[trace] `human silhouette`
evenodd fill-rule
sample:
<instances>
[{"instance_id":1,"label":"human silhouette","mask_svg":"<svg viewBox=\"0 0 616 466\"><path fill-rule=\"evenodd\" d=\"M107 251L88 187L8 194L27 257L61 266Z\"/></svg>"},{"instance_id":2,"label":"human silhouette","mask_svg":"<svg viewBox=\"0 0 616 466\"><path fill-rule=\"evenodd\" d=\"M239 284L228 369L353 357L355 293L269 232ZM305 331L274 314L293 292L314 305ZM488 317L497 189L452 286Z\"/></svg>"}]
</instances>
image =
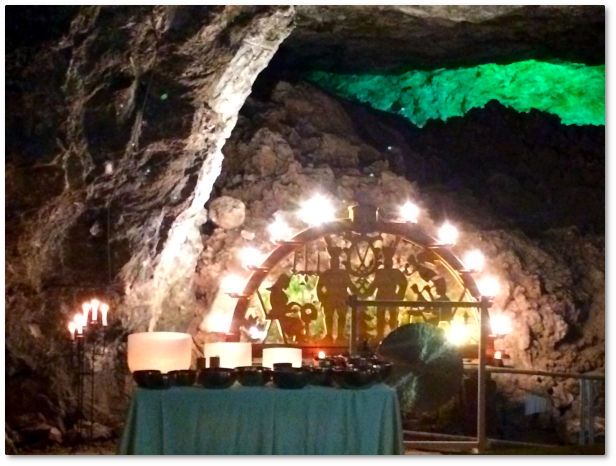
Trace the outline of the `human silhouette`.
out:
<instances>
[{"instance_id":1,"label":"human silhouette","mask_svg":"<svg viewBox=\"0 0 616 466\"><path fill-rule=\"evenodd\" d=\"M285 274L281 274L273 285L269 288L270 292L270 300L271 310L268 316L268 320L278 320L286 343L287 337L295 341L302 339L303 329L303 323L293 310L288 304L288 297L284 290L289 286L291 277Z\"/></svg>"},{"instance_id":2,"label":"human silhouette","mask_svg":"<svg viewBox=\"0 0 616 466\"><path fill-rule=\"evenodd\" d=\"M354 290L354 286L347 271L340 268L340 260L341 248L335 247L331 247L327 249L330 256L330 268L319 274L319 278L317 288L317 295L323 307L325 316L326 334L325 338L329 340L334 340L333 329L334 315L337 315L337 323L336 340L344 340L344 332L348 307L348 299L350 295Z\"/></svg>"},{"instance_id":3,"label":"human silhouette","mask_svg":"<svg viewBox=\"0 0 616 466\"><path fill-rule=\"evenodd\" d=\"M393 256L395 252L395 248L387 247L382 247L383 261L383 267L376 270L374 278L367 291L368 296L372 295L376 289L376 300L400 300L404 298L408 282L406 277L402 271L393 268ZM389 326L391 331L398 325L398 307L377 307L376 315L377 319L377 339L382 339L384 335L384 329L387 312L389 315Z\"/></svg>"}]
</instances>

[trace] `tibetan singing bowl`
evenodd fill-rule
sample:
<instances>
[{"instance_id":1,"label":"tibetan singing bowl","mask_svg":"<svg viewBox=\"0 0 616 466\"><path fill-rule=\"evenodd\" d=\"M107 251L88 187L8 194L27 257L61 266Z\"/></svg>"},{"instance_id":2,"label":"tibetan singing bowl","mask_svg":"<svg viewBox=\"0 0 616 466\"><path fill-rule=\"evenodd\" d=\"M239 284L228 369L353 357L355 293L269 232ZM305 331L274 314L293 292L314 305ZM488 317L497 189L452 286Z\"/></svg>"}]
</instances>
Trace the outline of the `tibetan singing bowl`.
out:
<instances>
[{"instance_id":1,"label":"tibetan singing bowl","mask_svg":"<svg viewBox=\"0 0 616 466\"><path fill-rule=\"evenodd\" d=\"M160 370L139 370L132 373L134 381L136 382L139 387L152 389L156 389L167 388L167 384L163 375Z\"/></svg>"},{"instance_id":2,"label":"tibetan singing bowl","mask_svg":"<svg viewBox=\"0 0 616 466\"><path fill-rule=\"evenodd\" d=\"M349 389L366 388L379 381L379 372L369 368L335 368L333 371L333 377L337 385L343 388Z\"/></svg>"},{"instance_id":3,"label":"tibetan singing bowl","mask_svg":"<svg viewBox=\"0 0 616 466\"><path fill-rule=\"evenodd\" d=\"M273 371L273 377L274 383L278 388L287 389L300 389L306 386L310 382L311 376L310 370L306 368L295 368L291 367L291 368L278 369Z\"/></svg>"},{"instance_id":4,"label":"tibetan singing bowl","mask_svg":"<svg viewBox=\"0 0 616 466\"><path fill-rule=\"evenodd\" d=\"M311 367L310 370L311 376L310 380L310 384L314 385L325 386L333 386L333 372L331 367Z\"/></svg>"},{"instance_id":5,"label":"tibetan singing bowl","mask_svg":"<svg viewBox=\"0 0 616 466\"><path fill-rule=\"evenodd\" d=\"M271 369L261 366L243 366L236 368L237 378L238 382L243 386L263 386L271 380Z\"/></svg>"},{"instance_id":6,"label":"tibetan singing bowl","mask_svg":"<svg viewBox=\"0 0 616 466\"><path fill-rule=\"evenodd\" d=\"M222 389L230 387L235 382L237 375L235 369L218 367L212 368L211 367L200 370L198 377L198 383L206 388L217 389Z\"/></svg>"},{"instance_id":7,"label":"tibetan singing bowl","mask_svg":"<svg viewBox=\"0 0 616 466\"><path fill-rule=\"evenodd\" d=\"M194 385L196 378L196 371L192 370L175 370L167 373L168 381L169 385L176 386L190 386Z\"/></svg>"}]
</instances>

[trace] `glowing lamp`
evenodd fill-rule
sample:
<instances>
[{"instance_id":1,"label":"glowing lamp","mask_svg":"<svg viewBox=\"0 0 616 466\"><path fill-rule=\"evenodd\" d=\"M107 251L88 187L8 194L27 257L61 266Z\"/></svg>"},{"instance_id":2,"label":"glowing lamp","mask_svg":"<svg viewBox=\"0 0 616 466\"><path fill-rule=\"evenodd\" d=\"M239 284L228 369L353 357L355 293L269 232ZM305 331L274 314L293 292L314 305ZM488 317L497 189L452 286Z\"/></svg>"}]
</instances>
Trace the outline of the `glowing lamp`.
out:
<instances>
[{"instance_id":1,"label":"glowing lamp","mask_svg":"<svg viewBox=\"0 0 616 466\"><path fill-rule=\"evenodd\" d=\"M304 222L312 226L316 226L335 220L335 209L331 201L321 194L317 194L302 203L298 215Z\"/></svg>"},{"instance_id":2,"label":"glowing lamp","mask_svg":"<svg viewBox=\"0 0 616 466\"><path fill-rule=\"evenodd\" d=\"M74 315L73 321L75 324L78 336L83 334L83 329L87 324L87 316L79 313Z\"/></svg>"},{"instance_id":3,"label":"glowing lamp","mask_svg":"<svg viewBox=\"0 0 616 466\"><path fill-rule=\"evenodd\" d=\"M209 315L208 314L206 325L207 331L211 332L220 333L227 333L231 324L231 320L232 316L220 313L214 313Z\"/></svg>"},{"instance_id":4,"label":"glowing lamp","mask_svg":"<svg viewBox=\"0 0 616 466\"><path fill-rule=\"evenodd\" d=\"M500 290L500 284L496 278L492 276L487 276L482 278L477 282L477 286L479 291L482 296L492 298L496 296Z\"/></svg>"},{"instance_id":5,"label":"glowing lamp","mask_svg":"<svg viewBox=\"0 0 616 466\"><path fill-rule=\"evenodd\" d=\"M326 353L322 350L318 352L318 359L325 359L326 357Z\"/></svg>"},{"instance_id":6,"label":"glowing lamp","mask_svg":"<svg viewBox=\"0 0 616 466\"><path fill-rule=\"evenodd\" d=\"M495 359L499 360L503 358L502 356L503 356L501 351L495 351L494 355L494 359Z\"/></svg>"},{"instance_id":7,"label":"glowing lamp","mask_svg":"<svg viewBox=\"0 0 616 466\"><path fill-rule=\"evenodd\" d=\"M82 304L82 308L83 314L86 318L87 320L87 317L91 309L91 305L90 302L85 302Z\"/></svg>"},{"instance_id":8,"label":"glowing lamp","mask_svg":"<svg viewBox=\"0 0 616 466\"><path fill-rule=\"evenodd\" d=\"M253 247L245 247L240 250L238 255L243 267L249 269L257 267L261 264L264 259L265 255L257 249Z\"/></svg>"},{"instance_id":9,"label":"glowing lamp","mask_svg":"<svg viewBox=\"0 0 616 466\"><path fill-rule=\"evenodd\" d=\"M415 204L409 201L408 201L400 207L399 214L402 219L407 222L413 223L417 223L419 214L419 207Z\"/></svg>"},{"instance_id":10,"label":"glowing lamp","mask_svg":"<svg viewBox=\"0 0 616 466\"><path fill-rule=\"evenodd\" d=\"M482 252L477 249L473 249L466 252L463 261L464 267L469 271L476 272L480 272L483 270L485 263L485 258Z\"/></svg>"},{"instance_id":11,"label":"glowing lamp","mask_svg":"<svg viewBox=\"0 0 616 466\"><path fill-rule=\"evenodd\" d=\"M465 344L469 341L470 337L470 333L469 329L467 325L460 321L453 321L449 327L446 332L446 339L451 343L456 346L461 346Z\"/></svg>"},{"instance_id":12,"label":"glowing lamp","mask_svg":"<svg viewBox=\"0 0 616 466\"><path fill-rule=\"evenodd\" d=\"M218 357L220 361L219 366L225 368L233 368L252 365L252 347L251 343L245 342L213 342L204 344L204 356L206 363L206 367L209 367L210 359L212 357Z\"/></svg>"},{"instance_id":13,"label":"glowing lamp","mask_svg":"<svg viewBox=\"0 0 616 466\"><path fill-rule=\"evenodd\" d=\"M71 339L73 339L75 338L75 334L77 327L76 323L74 321L70 321L68 325L68 329L71 335Z\"/></svg>"},{"instance_id":14,"label":"glowing lamp","mask_svg":"<svg viewBox=\"0 0 616 466\"><path fill-rule=\"evenodd\" d=\"M302 367L302 352L301 348L279 347L275 348L267 348L263 349L262 365L265 367L273 368L273 364L280 363L292 363L293 367Z\"/></svg>"},{"instance_id":15,"label":"glowing lamp","mask_svg":"<svg viewBox=\"0 0 616 466\"><path fill-rule=\"evenodd\" d=\"M252 326L251 328L250 326L249 332L248 332L251 339L256 340L262 340L265 338L265 334L266 332L261 330L257 327L256 326Z\"/></svg>"},{"instance_id":16,"label":"glowing lamp","mask_svg":"<svg viewBox=\"0 0 616 466\"><path fill-rule=\"evenodd\" d=\"M512 329L512 325L511 320L507 315L500 313L494 315L490 317L490 322L492 334L499 336L503 336L511 333Z\"/></svg>"},{"instance_id":17,"label":"glowing lamp","mask_svg":"<svg viewBox=\"0 0 616 466\"><path fill-rule=\"evenodd\" d=\"M192 339L190 334L177 332L141 332L128 335L127 357L129 370L132 372L139 370L159 370L164 373L174 370L185 370L190 368L192 352Z\"/></svg>"},{"instance_id":18,"label":"glowing lamp","mask_svg":"<svg viewBox=\"0 0 616 466\"><path fill-rule=\"evenodd\" d=\"M454 245L456 242L459 235L457 228L448 222L446 222L438 229L438 238L441 244L446 245Z\"/></svg>"},{"instance_id":19,"label":"glowing lamp","mask_svg":"<svg viewBox=\"0 0 616 466\"><path fill-rule=\"evenodd\" d=\"M286 241L290 239L292 235L292 231L289 226L282 218L278 217L267 228L271 241L275 243L275 242Z\"/></svg>"},{"instance_id":20,"label":"glowing lamp","mask_svg":"<svg viewBox=\"0 0 616 466\"><path fill-rule=\"evenodd\" d=\"M223 292L231 295L236 294L240 294L244 291L245 281L241 276L234 274L229 275L225 276L221 282L220 287Z\"/></svg>"}]
</instances>

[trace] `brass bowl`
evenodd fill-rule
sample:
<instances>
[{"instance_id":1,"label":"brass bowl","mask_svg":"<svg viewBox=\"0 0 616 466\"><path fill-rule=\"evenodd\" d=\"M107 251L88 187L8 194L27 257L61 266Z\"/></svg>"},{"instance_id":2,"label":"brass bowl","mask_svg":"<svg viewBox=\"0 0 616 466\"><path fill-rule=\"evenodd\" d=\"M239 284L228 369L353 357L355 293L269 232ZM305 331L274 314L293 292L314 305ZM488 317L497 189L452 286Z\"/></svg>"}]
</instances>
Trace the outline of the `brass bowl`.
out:
<instances>
[{"instance_id":1,"label":"brass bowl","mask_svg":"<svg viewBox=\"0 0 616 466\"><path fill-rule=\"evenodd\" d=\"M343 388L349 389L368 388L379 380L379 372L368 368L364 369L356 368L346 368L342 369L333 369L333 377L337 385Z\"/></svg>"},{"instance_id":2,"label":"brass bowl","mask_svg":"<svg viewBox=\"0 0 616 466\"><path fill-rule=\"evenodd\" d=\"M190 386L194 385L196 378L196 370L177 370L171 371L167 373L169 385L174 386Z\"/></svg>"},{"instance_id":3,"label":"brass bowl","mask_svg":"<svg viewBox=\"0 0 616 466\"><path fill-rule=\"evenodd\" d=\"M222 389L230 387L236 380L237 376L235 369L227 368L210 368L201 369L198 376L198 383L206 388L213 389Z\"/></svg>"},{"instance_id":4,"label":"brass bowl","mask_svg":"<svg viewBox=\"0 0 616 466\"><path fill-rule=\"evenodd\" d=\"M287 389L300 389L306 386L310 382L311 376L310 371L304 368L294 368L286 368L273 371L273 379L274 383L278 388Z\"/></svg>"},{"instance_id":5,"label":"brass bowl","mask_svg":"<svg viewBox=\"0 0 616 466\"><path fill-rule=\"evenodd\" d=\"M263 386L271 380L271 369L261 366L243 366L236 368L238 382L243 386Z\"/></svg>"},{"instance_id":6,"label":"brass bowl","mask_svg":"<svg viewBox=\"0 0 616 466\"><path fill-rule=\"evenodd\" d=\"M133 378L139 387L153 389L157 389L168 388L165 379L162 373L158 370L139 370L132 373Z\"/></svg>"}]
</instances>

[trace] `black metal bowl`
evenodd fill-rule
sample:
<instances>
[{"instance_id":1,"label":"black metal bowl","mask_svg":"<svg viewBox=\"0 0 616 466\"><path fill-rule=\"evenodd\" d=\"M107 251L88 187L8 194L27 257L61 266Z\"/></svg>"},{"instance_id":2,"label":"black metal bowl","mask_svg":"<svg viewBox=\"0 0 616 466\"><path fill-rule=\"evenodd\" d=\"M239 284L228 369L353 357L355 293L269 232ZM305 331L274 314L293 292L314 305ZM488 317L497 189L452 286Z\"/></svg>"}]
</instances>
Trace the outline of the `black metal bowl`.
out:
<instances>
[{"instance_id":1,"label":"black metal bowl","mask_svg":"<svg viewBox=\"0 0 616 466\"><path fill-rule=\"evenodd\" d=\"M310 384L314 385L327 386L332 386L333 382L332 369L331 367L311 367L310 370L311 376L310 380Z\"/></svg>"},{"instance_id":2,"label":"black metal bowl","mask_svg":"<svg viewBox=\"0 0 616 466\"><path fill-rule=\"evenodd\" d=\"M236 367L237 379L242 386L263 386L271 380L271 369L261 366L241 366L243 367Z\"/></svg>"},{"instance_id":3,"label":"black metal bowl","mask_svg":"<svg viewBox=\"0 0 616 466\"><path fill-rule=\"evenodd\" d=\"M343 388L352 389L369 387L379 380L379 372L372 369L348 368L343 369L333 369L333 377L337 385Z\"/></svg>"},{"instance_id":4,"label":"black metal bowl","mask_svg":"<svg viewBox=\"0 0 616 466\"><path fill-rule=\"evenodd\" d=\"M177 370L171 371L167 373L169 385L176 386L190 386L194 385L196 378L196 370Z\"/></svg>"},{"instance_id":5,"label":"black metal bowl","mask_svg":"<svg viewBox=\"0 0 616 466\"><path fill-rule=\"evenodd\" d=\"M291 367L291 368L278 369L273 371L273 379L274 383L278 388L287 389L299 389L305 387L310 382L311 376L310 371L304 368L295 368Z\"/></svg>"},{"instance_id":6,"label":"black metal bowl","mask_svg":"<svg viewBox=\"0 0 616 466\"><path fill-rule=\"evenodd\" d=\"M167 384L163 375L160 370L139 370L132 373L134 381L136 382L139 387L152 389L156 389L167 388Z\"/></svg>"},{"instance_id":7,"label":"black metal bowl","mask_svg":"<svg viewBox=\"0 0 616 466\"><path fill-rule=\"evenodd\" d=\"M380 382L384 382L391 376L393 369L393 363L384 361L382 361L372 366L378 370L378 378Z\"/></svg>"},{"instance_id":8,"label":"black metal bowl","mask_svg":"<svg viewBox=\"0 0 616 466\"><path fill-rule=\"evenodd\" d=\"M235 381L237 377L235 369L227 368L210 368L201 369L198 376L198 383L206 388L217 389L222 389L230 387Z\"/></svg>"}]
</instances>

